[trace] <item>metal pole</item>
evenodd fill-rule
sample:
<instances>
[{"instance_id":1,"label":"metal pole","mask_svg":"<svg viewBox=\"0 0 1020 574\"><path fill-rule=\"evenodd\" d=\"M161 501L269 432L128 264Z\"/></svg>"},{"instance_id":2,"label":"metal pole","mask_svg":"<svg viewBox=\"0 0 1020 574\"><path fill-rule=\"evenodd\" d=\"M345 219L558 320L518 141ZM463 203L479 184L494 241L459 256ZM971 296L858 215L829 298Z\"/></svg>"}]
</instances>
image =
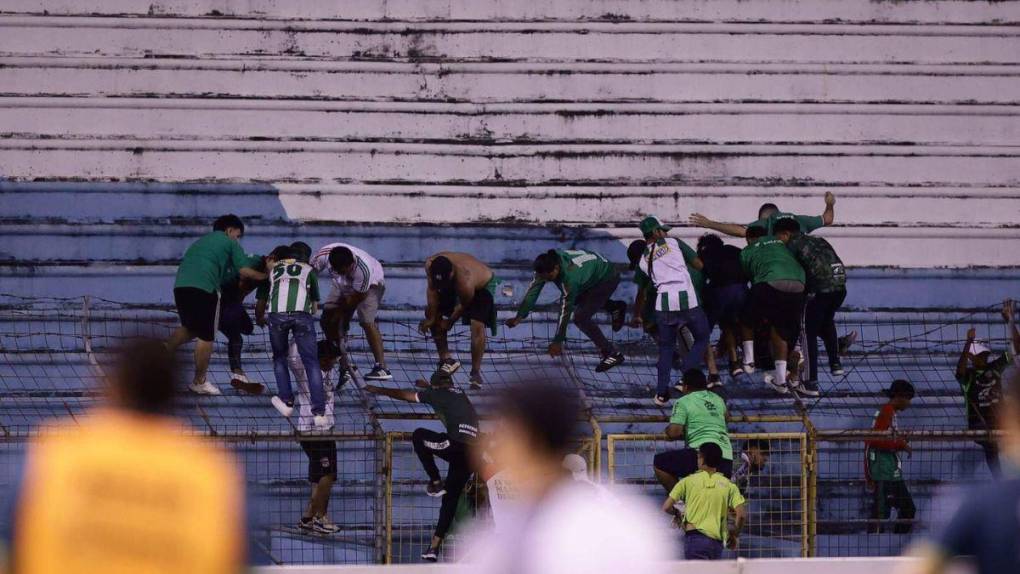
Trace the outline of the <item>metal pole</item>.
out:
<instances>
[{"instance_id":1,"label":"metal pole","mask_svg":"<svg viewBox=\"0 0 1020 574\"><path fill-rule=\"evenodd\" d=\"M393 477L392 434L386 434L384 440L385 444L384 467L383 469L385 477L385 539L384 564L392 564L392 493Z\"/></svg>"}]
</instances>

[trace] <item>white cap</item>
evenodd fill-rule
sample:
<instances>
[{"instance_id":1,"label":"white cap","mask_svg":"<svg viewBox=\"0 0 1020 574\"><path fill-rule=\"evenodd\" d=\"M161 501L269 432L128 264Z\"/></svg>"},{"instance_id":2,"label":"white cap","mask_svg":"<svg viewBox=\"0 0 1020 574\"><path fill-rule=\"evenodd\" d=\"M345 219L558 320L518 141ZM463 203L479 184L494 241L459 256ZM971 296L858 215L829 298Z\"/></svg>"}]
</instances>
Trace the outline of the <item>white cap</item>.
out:
<instances>
[{"instance_id":1,"label":"white cap","mask_svg":"<svg viewBox=\"0 0 1020 574\"><path fill-rule=\"evenodd\" d=\"M971 342L968 350L969 354L975 356L980 355L984 353L991 353L991 349L983 341L975 340Z\"/></svg>"},{"instance_id":2,"label":"white cap","mask_svg":"<svg viewBox=\"0 0 1020 574\"><path fill-rule=\"evenodd\" d=\"M583 478L587 478L588 469L588 465L584 458L579 455L572 453L565 456L563 460L563 467L572 473L575 479Z\"/></svg>"}]
</instances>

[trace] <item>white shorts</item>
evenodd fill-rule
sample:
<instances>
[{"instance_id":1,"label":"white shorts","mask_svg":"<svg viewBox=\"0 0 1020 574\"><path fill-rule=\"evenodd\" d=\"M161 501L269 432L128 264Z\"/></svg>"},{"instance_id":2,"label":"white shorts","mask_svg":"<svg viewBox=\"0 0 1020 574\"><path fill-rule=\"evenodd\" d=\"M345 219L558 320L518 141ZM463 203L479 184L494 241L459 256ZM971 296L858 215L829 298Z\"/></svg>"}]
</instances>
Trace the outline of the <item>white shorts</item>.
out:
<instances>
[{"instance_id":1,"label":"white shorts","mask_svg":"<svg viewBox=\"0 0 1020 574\"><path fill-rule=\"evenodd\" d=\"M380 284L370 286L365 298L357 307L358 319L359 323L364 324L374 323L385 291L385 286ZM334 287L325 301L323 305L324 309L336 308L339 302L346 294Z\"/></svg>"}]
</instances>

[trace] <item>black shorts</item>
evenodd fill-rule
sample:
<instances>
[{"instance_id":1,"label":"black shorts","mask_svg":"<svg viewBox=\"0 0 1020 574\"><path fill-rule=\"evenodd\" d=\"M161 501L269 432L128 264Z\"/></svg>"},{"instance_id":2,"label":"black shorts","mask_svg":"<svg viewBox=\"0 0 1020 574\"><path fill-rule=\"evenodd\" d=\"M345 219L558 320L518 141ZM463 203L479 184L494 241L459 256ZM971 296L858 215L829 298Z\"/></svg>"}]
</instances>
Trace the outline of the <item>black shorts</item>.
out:
<instances>
[{"instance_id":1,"label":"black shorts","mask_svg":"<svg viewBox=\"0 0 1020 574\"><path fill-rule=\"evenodd\" d=\"M335 480L337 475L337 452L336 443L330 440L320 441L304 440L306 441L298 441L309 460L308 469L308 480L312 483L317 483L323 478L329 476Z\"/></svg>"},{"instance_id":2,"label":"black shorts","mask_svg":"<svg viewBox=\"0 0 1020 574\"><path fill-rule=\"evenodd\" d=\"M201 340L209 342L213 341L217 316L218 294L210 293L197 288L183 287L174 289L174 298L181 325Z\"/></svg>"},{"instance_id":3,"label":"black shorts","mask_svg":"<svg viewBox=\"0 0 1020 574\"><path fill-rule=\"evenodd\" d=\"M801 327L801 318L804 310L805 300L805 293L792 293L780 291L765 283L758 283L752 287L745 311L744 322L754 329L769 327L775 328L781 337L790 345L795 345L800 337Z\"/></svg>"},{"instance_id":4,"label":"black shorts","mask_svg":"<svg viewBox=\"0 0 1020 574\"><path fill-rule=\"evenodd\" d=\"M678 480L695 473L699 470L697 449L691 448L685 448L680 450L666 451L655 455L653 461L654 467L676 477ZM718 471L728 478L731 476L733 468L733 460L723 459Z\"/></svg>"},{"instance_id":5,"label":"black shorts","mask_svg":"<svg viewBox=\"0 0 1020 574\"><path fill-rule=\"evenodd\" d=\"M486 288L476 290L470 304L464 311L461 318L462 324L469 325L471 321L477 321L483 323L486 327L493 328L495 324L495 304L493 294ZM457 303L456 293L451 290L440 292L440 312L442 316L447 317L451 315Z\"/></svg>"}]
</instances>

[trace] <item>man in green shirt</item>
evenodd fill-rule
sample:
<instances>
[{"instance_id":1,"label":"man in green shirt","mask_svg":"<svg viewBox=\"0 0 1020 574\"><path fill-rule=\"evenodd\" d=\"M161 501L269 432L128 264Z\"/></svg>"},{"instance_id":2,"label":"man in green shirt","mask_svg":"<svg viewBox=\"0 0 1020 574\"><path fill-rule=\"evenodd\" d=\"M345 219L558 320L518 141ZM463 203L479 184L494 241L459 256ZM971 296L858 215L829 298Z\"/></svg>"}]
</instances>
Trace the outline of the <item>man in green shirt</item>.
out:
<instances>
[{"instance_id":1,"label":"man in green shirt","mask_svg":"<svg viewBox=\"0 0 1020 574\"><path fill-rule=\"evenodd\" d=\"M244 235L244 224L238 216L230 214L222 216L215 221L212 232L201 237L188 248L178 268L174 288L174 297L181 325L172 335L166 344L169 351L173 352L184 343L197 339L195 350L195 374L189 389L197 394L220 395L220 390L205 379L213 348L219 301L218 292L222 284L236 271L241 278L257 281L266 280L266 274L252 269L252 261L244 252L237 241Z\"/></svg>"},{"instance_id":2,"label":"man in green shirt","mask_svg":"<svg viewBox=\"0 0 1020 574\"><path fill-rule=\"evenodd\" d=\"M783 242L773 236L767 235L764 227L752 226L747 229L747 246L741 251L740 262L745 273L751 280L752 286L742 322L745 363L754 358L753 340L755 330L768 330L771 352L775 365L774 374L765 376L765 382L783 395L789 392L787 381L787 365L789 360L797 362L792 353L800 336L801 322L805 299L805 272ZM753 373L754 364L746 364L744 369Z\"/></svg>"},{"instance_id":3,"label":"man in green shirt","mask_svg":"<svg viewBox=\"0 0 1020 574\"><path fill-rule=\"evenodd\" d=\"M736 549L740 533L746 520L746 501L737 487L718 471L723 452L715 443L704 443L698 450L699 471L678 482L664 502L663 509L666 513L675 516L678 524L685 533L685 560L721 560L724 545L732 549ZM735 523L733 529L727 533L726 524L729 510L735 511Z\"/></svg>"},{"instance_id":4,"label":"man in green shirt","mask_svg":"<svg viewBox=\"0 0 1020 574\"><path fill-rule=\"evenodd\" d=\"M562 345L566 338L567 328L572 318L574 323L599 349L602 358L595 372L604 372L624 362L624 357L606 337L593 319L594 314L601 309L611 314L613 332L620 330L624 323L627 303L610 299L619 284L619 274L613 265L601 254L584 250L564 250L552 249L537 257L534 263L535 276L515 316L506 322L507 327L514 328L529 315L546 283L551 282L559 288L562 294L556 332L548 350L550 356L555 357L562 355Z\"/></svg>"},{"instance_id":5,"label":"man in green shirt","mask_svg":"<svg viewBox=\"0 0 1020 574\"><path fill-rule=\"evenodd\" d=\"M685 439L687 448L657 453L653 460L654 473L668 493L679 480L697 471L698 466L696 449L705 443L714 443L722 450L722 460L716 468L727 477L731 474L733 466L733 454L726 421L726 404L719 395L707 389L707 381L701 369L689 369L683 373L683 396L675 402L669 423L665 430L666 437L672 440Z\"/></svg>"},{"instance_id":6,"label":"man in green shirt","mask_svg":"<svg viewBox=\"0 0 1020 574\"><path fill-rule=\"evenodd\" d=\"M696 212L690 216L689 222L694 226L711 229L735 237L744 237L748 228L752 226L758 226L766 229L766 234L772 235L775 222L784 218L792 218L796 219L804 232L809 233L824 226L832 225L834 218L835 195L827 191L824 197L825 208L821 216L806 216L783 212L773 203L765 203L759 209L757 220L746 225L716 222Z\"/></svg>"}]
</instances>

